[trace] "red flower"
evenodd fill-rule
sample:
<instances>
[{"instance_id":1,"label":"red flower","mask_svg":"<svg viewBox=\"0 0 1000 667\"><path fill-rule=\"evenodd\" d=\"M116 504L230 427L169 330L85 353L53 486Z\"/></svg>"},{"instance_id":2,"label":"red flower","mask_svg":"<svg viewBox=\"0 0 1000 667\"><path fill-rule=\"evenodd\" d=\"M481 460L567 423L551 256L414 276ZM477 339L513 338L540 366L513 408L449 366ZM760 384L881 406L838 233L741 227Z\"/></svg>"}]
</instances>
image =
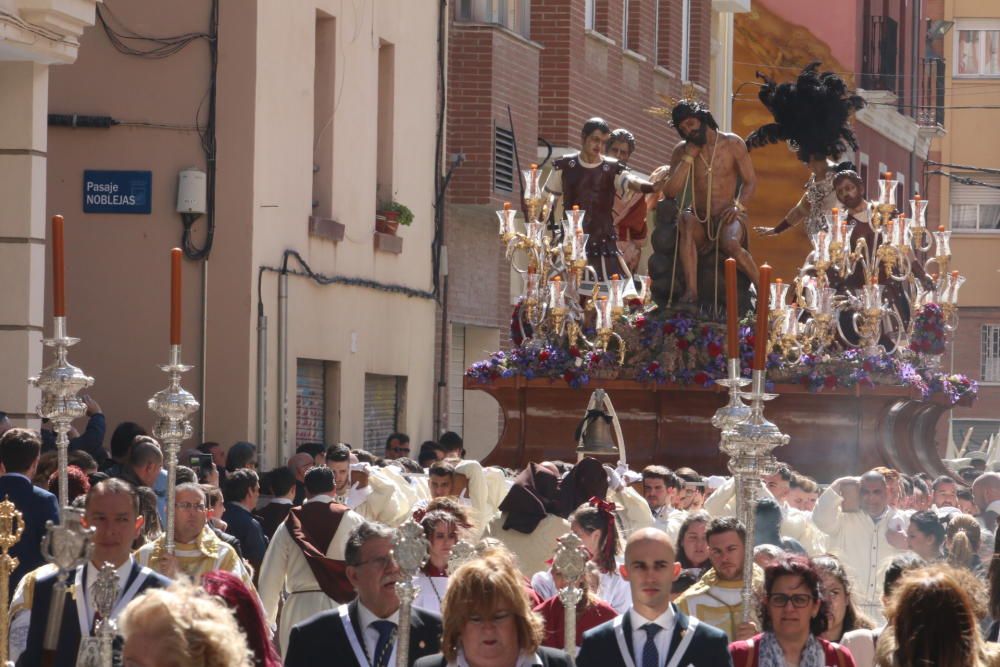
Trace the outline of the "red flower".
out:
<instances>
[{"instance_id":1,"label":"red flower","mask_svg":"<svg viewBox=\"0 0 1000 667\"><path fill-rule=\"evenodd\" d=\"M574 378L574 374L570 371L568 370L564 372L563 376L562 376L565 382L570 383Z\"/></svg>"},{"instance_id":2,"label":"red flower","mask_svg":"<svg viewBox=\"0 0 1000 667\"><path fill-rule=\"evenodd\" d=\"M722 354L723 349L722 346L715 342L710 342L707 347L708 354L712 357L716 357Z\"/></svg>"},{"instance_id":3,"label":"red flower","mask_svg":"<svg viewBox=\"0 0 1000 667\"><path fill-rule=\"evenodd\" d=\"M677 340L677 346L679 350L683 351L688 349L690 345L689 340L681 338Z\"/></svg>"},{"instance_id":4,"label":"red flower","mask_svg":"<svg viewBox=\"0 0 1000 667\"><path fill-rule=\"evenodd\" d=\"M701 336L705 336L709 335L710 331L710 328L706 325L707 326L702 326L701 331Z\"/></svg>"},{"instance_id":5,"label":"red flower","mask_svg":"<svg viewBox=\"0 0 1000 667\"><path fill-rule=\"evenodd\" d=\"M634 326L637 328L644 328L647 323L646 317L639 315L641 316L636 317L634 321Z\"/></svg>"},{"instance_id":6,"label":"red flower","mask_svg":"<svg viewBox=\"0 0 1000 667\"><path fill-rule=\"evenodd\" d=\"M653 361L648 365L647 370L650 372L654 372L659 369L660 365L658 361Z\"/></svg>"},{"instance_id":7,"label":"red flower","mask_svg":"<svg viewBox=\"0 0 1000 667\"><path fill-rule=\"evenodd\" d=\"M835 388L838 383L837 377L834 375L828 375L824 380L824 386L827 388Z\"/></svg>"},{"instance_id":8,"label":"red flower","mask_svg":"<svg viewBox=\"0 0 1000 667\"><path fill-rule=\"evenodd\" d=\"M693 379L696 384L703 385L707 384L709 380L708 374L703 371L700 371L694 375Z\"/></svg>"},{"instance_id":9,"label":"red flower","mask_svg":"<svg viewBox=\"0 0 1000 667\"><path fill-rule=\"evenodd\" d=\"M550 352L547 350L542 350L541 352L540 350L538 357L540 361L546 361L550 356Z\"/></svg>"},{"instance_id":10,"label":"red flower","mask_svg":"<svg viewBox=\"0 0 1000 667\"><path fill-rule=\"evenodd\" d=\"M863 369L867 372L872 372L873 368L873 365L870 360L866 360L863 364Z\"/></svg>"},{"instance_id":11,"label":"red flower","mask_svg":"<svg viewBox=\"0 0 1000 667\"><path fill-rule=\"evenodd\" d=\"M569 354L574 357L580 357L580 352L577 346L574 345L569 348Z\"/></svg>"},{"instance_id":12,"label":"red flower","mask_svg":"<svg viewBox=\"0 0 1000 667\"><path fill-rule=\"evenodd\" d=\"M589 359L591 364L599 364L602 359L601 353L597 352L590 352Z\"/></svg>"},{"instance_id":13,"label":"red flower","mask_svg":"<svg viewBox=\"0 0 1000 667\"><path fill-rule=\"evenodd\" d=\"M675 331L675 327L672 323L668 322L663 325L663 333L667 334L671 334Z\"/></svg>"}]
</instances>

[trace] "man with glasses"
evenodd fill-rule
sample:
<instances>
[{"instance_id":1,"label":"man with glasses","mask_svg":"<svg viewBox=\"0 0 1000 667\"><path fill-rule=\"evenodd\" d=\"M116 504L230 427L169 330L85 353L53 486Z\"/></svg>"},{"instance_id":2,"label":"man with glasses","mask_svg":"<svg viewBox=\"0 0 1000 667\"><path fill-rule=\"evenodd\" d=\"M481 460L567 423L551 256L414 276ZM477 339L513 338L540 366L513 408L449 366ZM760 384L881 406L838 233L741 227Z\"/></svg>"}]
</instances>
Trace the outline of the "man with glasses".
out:
<instances>
[{"instance_id":1,"label":"man with glasses","mask_svg":"<svg viewBox=\"0 0 1000 667\"><path fill-rule=\"evenodd\" d=\"M403 433L391 433L386 440L385 453L384 459L393 460L400 458L409 457L410 453L410 439L408 435Z\"/></svg>"},{"instance_id":2,"label":"man with glasses","mask_svg":"<svg viewBox=\"0 0 1000 667\"><path fill-rule=\"evenodd\" d=\"M308 667L335 662L340 667L388 667L396 664L396 640L398 629L400 603L394 586L400 578L400 571L391 554L393 531L385 525L365 521L351 533L345 549L346 575L357 591L357 599L336 609L321 613L294 627L291 631L284 663L286 667ZM409 662L438 652L442 630L440 616L421 609L411 608Z\"/></svg>"},{"instance_id":3,"label":"man with glasses","mask_svg":"<svg viewBox=\"0 0 1000 667\"><path fill-rule=\"evenodd\" d=\"M240 577L249 587L253 587L251 573L232 547L219 539L207 525L207 507L206 496L200 485L192 482L176 486L175 503L175 549L172 555L166 552L166 535L161 536L155 541L146 544L136 552L137 561L171 578L184 574L196 580L204 573L215 570L228 571Z\"/></svg>"},{"instance_id":4,"label":"man with glasses","mask_svg":"<svg viewBox=\"0 0 1000 667\"><path fill-rule=\"evenodd\" d=\"M279 648L283 655L288 651L288 638L293 626L319 613L335 609L339 603L349 601L354 595L354 587L346 576L345 547L353 530L365 522L361 516L334 500L335 486L334 472L325 466L311 468L305 475L307 499L302 506L291 508L285 520L277 529L267 549L259 574L259 590L263 608L270 624L278 622L279 605L283 592L288 593L281 608L278 636Z\"/></svg>"}]
</instances>

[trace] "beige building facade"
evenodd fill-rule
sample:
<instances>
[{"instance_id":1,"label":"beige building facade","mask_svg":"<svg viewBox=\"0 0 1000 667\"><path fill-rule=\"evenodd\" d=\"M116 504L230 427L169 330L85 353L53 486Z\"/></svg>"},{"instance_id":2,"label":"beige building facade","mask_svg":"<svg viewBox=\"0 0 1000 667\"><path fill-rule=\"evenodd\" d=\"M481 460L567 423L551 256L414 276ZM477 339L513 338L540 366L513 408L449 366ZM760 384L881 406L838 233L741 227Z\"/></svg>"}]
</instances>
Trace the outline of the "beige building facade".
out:
<instances>
[{"instance_id":1,"label":"beige building facade","mask_svg":"<svg viewBox=\"0 0 1000 667\"><path fill-rule=\"evenodd\" d=\"M0 325L0 365L4 370L0 384L0 409L5 410L15 424L38 426L35 411L40 394L25 381L30 375L37 375L42 363L43 307L47 227L46 222L46 168L48 149L46 121L48 109L50 68L71 63L78 57L81 35L95 20L95 0L54 0L46 3L26 0L0 0L0 280L5 288L5 309Z\"/></svg>"},{"instance_id":2,"label":"beige building facade","mask_svg":"<svg viewBox=\"0 0 1000 667\"><path fill-rule=\"evenodd\" d=\"M1000 429L1000 261L1000 170L1000 118L1000 4L990 0L945 0L943 19L954 23L944 38L942 56L945 60L946 120L947 134L938 140L942 165L928 167L956 177L931 176L942 184L937 204L952 233L953 266L968 278L960 294L960 321L952 349L952 369L980 381L980 394L976 406L952 410L952 440L960 445L971 427L974 431L970 444L975 446ZM956 178L972 179L976 184L959 182Z\"/></svg>"},{"instance_id":3,"label":"beige building facade","mask_svg":"<svg viewBox=\"0 0 1000 667\"><path fill-rule=\"evenodd\" d=\"M181 244L185 221L191 223L187 254L197 256L213 231L209 257L183 261L183 360L196 366L183 381L201 403L191 441L257 442L263 468L281 465L299 443L341 441L380 452L389 431L406 431L418 442L432 436L434 302L431 245L433 240L439 25L437 4L428 0L298 0L283 2L232 0L173 0L167 13L163 4L108 0L99 18L105 25L84 35L80 61L51 76L49 112L67 117L113 118L109 128L72 127L65 119L49 128L48 214L61 213L67 218L67 302L71 332L84 340L73 352L74 361L97 380L91 392L107 413L110 427L123 419L152 424L145 400L167 383L157 366L168 357L168 250ZM84 176L90 171L151 172L150 213L85 213ZM212 177L210 166L214 143L214 215L181 216L177 204L179 172L192 167ZM376 203L391 198L413 211L413 223L392 235L375 232ZM167 58L134 53L150 44L121 38L130 34L154 37L197 35ZM211 14L218 7L217 30Z\"/></svg>"}]
</instances>

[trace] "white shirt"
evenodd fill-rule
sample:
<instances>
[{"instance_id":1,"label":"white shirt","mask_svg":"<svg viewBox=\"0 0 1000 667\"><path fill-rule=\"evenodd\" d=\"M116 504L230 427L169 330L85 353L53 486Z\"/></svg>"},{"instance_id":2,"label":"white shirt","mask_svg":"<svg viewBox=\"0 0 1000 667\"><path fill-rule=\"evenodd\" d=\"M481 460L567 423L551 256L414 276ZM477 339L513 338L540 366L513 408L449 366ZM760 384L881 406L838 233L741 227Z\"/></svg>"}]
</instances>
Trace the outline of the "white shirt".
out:
<instances>
[{"instance_id":1,"label":"white shirt","mask_svg":"<svg viewBox=\"0 0 1000 667\"><path fill-rule=\"evenodd\" d=\"M96 607L94 600L95 585L100 570L89 560L86 565L85 578L85 590L87 591L90 616L88 620L88 626L93 629L93 617ZM134 560L130 553L126 561L120 566L116 570L118 582L118 597L120 598L126 591L126 586L132 567Z\"/></svg>"},{"instance_id":2,"label":"white shirt","mask_svg":"<svg viewBox=\"0 0 1000 667\"><path fill-rule=\"evenodd\" d=\"M671 641L675 619L672 603L665 612L652 621L644 617L632 608L628 611L632 629L633 657L636 665L641 665L643 652L647 639L647 632L641 627L649 623L653 623L663 628L654 636L654 643L657 650L659 666L665 664Z\"/></svg>"},{"instance_id":3,"label":"white shirt","mask_svg":"<svg viewBox=\"0 0 1000 667\"><path fill-rule=\"evenodd\" d=\"M367 608L364 604L359 601L358 604L359 620L359 624L362 628L364 644L369 661L373 666L377 658L375 652L379 637L379 633L377 629L371 626L373 622L382 620L389 621L395 624L398 631L399 617L399 612L398 608L392 615L384 619L377 616ZM396 665L396 640L394 636L391 652L388 660L386 664L391 665Z\"/></svg>"}]
</instances>

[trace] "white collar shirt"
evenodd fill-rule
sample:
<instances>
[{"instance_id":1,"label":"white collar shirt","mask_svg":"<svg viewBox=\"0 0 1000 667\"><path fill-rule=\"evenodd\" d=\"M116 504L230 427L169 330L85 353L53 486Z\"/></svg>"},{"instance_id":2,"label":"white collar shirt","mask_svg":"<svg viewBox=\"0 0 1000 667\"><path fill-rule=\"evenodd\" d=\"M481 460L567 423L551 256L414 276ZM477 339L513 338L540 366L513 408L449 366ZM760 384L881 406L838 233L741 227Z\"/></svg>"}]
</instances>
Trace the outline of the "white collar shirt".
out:
<instances>
[{"instance_id":1,"label":"white collar shirt","mask_svg":"<svg viewBox=\"0 0 1000 667\"><path fill-rule=\"evenodd\" d=\"M370 664L374 666L378 658L375 653L379 637L379 631L371 625L375 622L385 620L394 623L398 630L399 616L398 608L393 614L384 619L377 616L359 601L358 610L359 624L362 630L364 646ZM396 659L396 642L394 637L387 665L395 665Z\"/></svg>"},{"instance_id":2,"label":"white collar shirt","mask_svg":"<svg viewBox=\"0 0 1000 667\"><path fill-rule=\"evenodd\" d=\"M647 640L647 632L642 627L649 623L653 623L663 628L654 636L654 643L656 647L658 656L658 664L662 666L666 663L666 659L670 646L675 621L674 606L670 604L665 612L652 621L642 616L632 607L628 612L630 622L632 626L632 642L634 654L633 658L636 665L642 665L643 650Z\"/></svg>"}]
</instances>

